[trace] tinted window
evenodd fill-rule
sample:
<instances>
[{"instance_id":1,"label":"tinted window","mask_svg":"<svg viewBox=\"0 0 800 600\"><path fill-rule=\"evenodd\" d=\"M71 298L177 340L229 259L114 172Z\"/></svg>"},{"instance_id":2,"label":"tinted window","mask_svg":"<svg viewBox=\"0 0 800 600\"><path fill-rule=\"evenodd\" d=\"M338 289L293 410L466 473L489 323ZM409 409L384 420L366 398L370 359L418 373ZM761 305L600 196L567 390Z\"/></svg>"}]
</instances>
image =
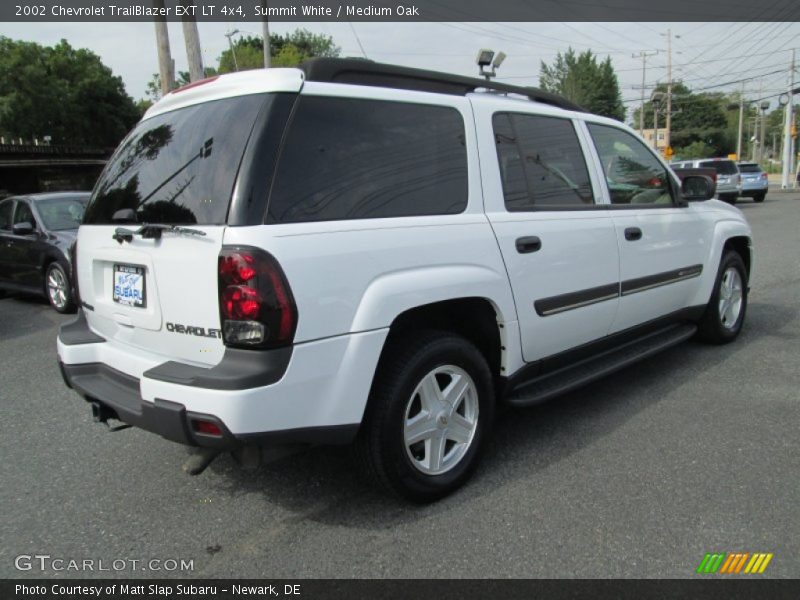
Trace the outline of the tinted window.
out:
<instances>
[{"instance_id":1,"label":"tinted window","mask_svg":"<svg viewBox=\"0 0 800 600\"><path fill-rule=\"evenodd\" d=\"M37 202L37 209L40 216L46 229L53 231L77 229L81 222L87 201L80 197L61 197L39 200Z\"/></svg>"},{"instance_id":2,"label":"tinted window","mask_svg":"<svg viewBox=\"0 0 800 600\"><path fill-rule=\"evenodd\" d=\"M278 223L392 217L460 213L466 208L468 194L467 167L464 127L460 113L453 108L383 101L300 96L277 168L268 211L268 222Z\"/></svg>"},{"instance_id":3,"label":"tinted window","mask_svg":"<svg viewBox=\"0 0 800 600\"><path fill-rule=\"evenodd\" d=\"M83 222L91 224L110 224L115 211L126 208L135 210L138 222L177 224L225 224L237 171L256 116L265 101L264 95L252 95L210 102L173 111L142 121L126 139L110 161L98 183Z\"/></svg>"},{"instance_id":4,"label":"tinted window","mask_svg":"<svg viewBox=\"0 0 800 600\"><path fill-rule=\"evenodd\" d=\"M36 223L32 210L27 202L19 201L17 203L13 222L15 225L21 223L29 223L35 227Z\"/></svg>"},{"instance_id":5,"label":"tinted window","mask_svg":"<svg viewBox=\"0 0 800 600\"><path fill-rule=\"evenodd\" d=\"M738 167L741 173L761 173L761 168L756 164L739 164Z\"/></svg>"},{"instance_id":6,"label":"tinted window","mask_svg":"<svg viewBox=\"0 0 800 600\"><path fill-rule=\"evenodd\" d=\"M673 202L667 169L659 162L650 149L636 137L625 131L613 127L589 123L588 127L600 158L613 204L669 204Z\"/></svg>"},{"instance_id":7,"label":"tinted window","mask_svg":"<svg viewBox=\"0 0 800 600\"><path fill-rule=\"evenodd\" d=\"M9 199L2 202L0 202L0 230L9 230L11 227L11 214L13 207L13 200Z\"/></svg>"},{"instance_id":8,"label":"tinted window","mask_svg":"<svg viewBox=\"0 0 800 600\"><path fill-rule=\"evenodd\" d=\"M699 163L699 167L706 168L714 168L718 174L731 175L738 173L737 167L733 161L725 160L720 161L706 161Z\"/></svg>"},{"instance_id":9,"label":"tinted window","mask_svg":"<svg viewBox=\"0 0 800 600\"><path fill-rule=\"evenodd\" d=\"M526 211L537 207L580 206L593 204L592 189L584 157L572 122L566 119L518 114L498 113L492 117L506 208L510 211Z\"/></svg>"}]
</instances>

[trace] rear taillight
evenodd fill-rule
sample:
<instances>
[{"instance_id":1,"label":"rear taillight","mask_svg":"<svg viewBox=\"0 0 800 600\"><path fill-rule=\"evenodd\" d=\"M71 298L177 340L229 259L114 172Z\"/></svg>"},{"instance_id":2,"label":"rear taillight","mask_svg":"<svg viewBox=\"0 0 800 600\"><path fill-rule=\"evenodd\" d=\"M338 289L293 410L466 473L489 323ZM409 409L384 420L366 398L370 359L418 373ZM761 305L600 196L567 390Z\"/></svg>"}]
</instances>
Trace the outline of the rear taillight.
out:
<instances>
[{"instance_id":1,"label":"rear taillight","mask_svg":"<svg viewBox=\"0 0 800 600\"><path fill-rule=\"evenodd\" d=\"M81 303L78 282L78 266L77 247L78 243L76 239L69 248L69 252L71 267L71 273L70 273L74 303L80 308Z\"/></svg>"},{"instance_id":2,"label":"rear taillight","mask_svg":"<svg viewBox=\"0 0 800 600\"><path fill-rule=\"evenodd\" d=\"M761 179L768 179L768 174L764 172L762 172L761 175Z\"/></svg>"},{"instance_id":3,"label":"rear taillight","mask_svg":"<svg viewBox=\"0 0 800 600\"><path fill-rule=\"evenodd\" d=\"M269 348L288 345L293 341L297 323L297 310L289 285L280 266L273 256L263 250L246 246L231 246L222 248L218 263L218 281L220 316L225 345L252 348Z\"/></svg>"},{"instance_id":4,"label":"rear taillight","mask_svg":"<svg viewBox=\"0 0 800 600\"><path fill-rule=\"evenodd\" d=\"M736 183L741 183L741 176L742 175L738 174L736 176Z\"/></svg>"}]
</instances>

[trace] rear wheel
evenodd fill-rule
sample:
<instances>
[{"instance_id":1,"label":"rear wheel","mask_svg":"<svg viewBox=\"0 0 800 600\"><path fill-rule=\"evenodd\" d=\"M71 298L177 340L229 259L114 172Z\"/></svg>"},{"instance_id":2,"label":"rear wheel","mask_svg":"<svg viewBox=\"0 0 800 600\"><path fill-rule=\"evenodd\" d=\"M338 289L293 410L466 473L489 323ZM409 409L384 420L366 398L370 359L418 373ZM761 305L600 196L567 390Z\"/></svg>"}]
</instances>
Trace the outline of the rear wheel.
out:
<instances>
[{"instance_id":1,"label":"rear wheel","mask_svg":"<svg viewBox=\"0 0 800 600\"><path fill-rule=\"evenodd\" d=\"M727 203L732 204L730 205L735 205L738 197L736 194L723 194L725 195L720 195L720 199Z\"/></svg>"},{"instance_id":2,"label":"rear wheel","mask_svg":"<svg viewBox=\"0 0 800 600\"><path fill-rule=\"evenodd\" d=\"M766 193L758 193L760 194L756 194L753 198L754 202L758 203L762 203L765 199Z\"/></svg>"},{"instance_id":3,"label":"rear wheel","mask_svg":"<svg viewBox=\"0 0 800 600\"><path fill-rule=\"evenodd\" d=\"M464 338L445 332L428 331L406 336L393 342L383 358L371 393L367 412L356 442L356 448L360 461L369 477L387 489L416 502L434 501L454 491L467 480L477 464L493 419L494 397L491 373L485 359L478 349Z\"/></svg>"},{"instance_id":4,"label":"rear wheel","mask_svg":"<svg viewBox=\"0 0 800 600\"><path fill-rule=\"evenodd\" d=\"M741 257L737 252L729 251L723 255L716 280L713 293L705 312L699 324L698 336L701 340L715 344L724 344L732 341L739 335L744 320L747 306L747 270Z\"/></svg>"},{"instance_id":5,"label":"rear wheel","mask_svg":"<svg viewBox=\"0 0 800 600\"><path fill-rule=\"evenodd\" d=\"M62 266L56 262L52 262L47 268L45 278L45 289L49 302L53 309L60 313L67 313L74 312L75 306L73 301L70 280Z\"/></svg>"}]
</instances>

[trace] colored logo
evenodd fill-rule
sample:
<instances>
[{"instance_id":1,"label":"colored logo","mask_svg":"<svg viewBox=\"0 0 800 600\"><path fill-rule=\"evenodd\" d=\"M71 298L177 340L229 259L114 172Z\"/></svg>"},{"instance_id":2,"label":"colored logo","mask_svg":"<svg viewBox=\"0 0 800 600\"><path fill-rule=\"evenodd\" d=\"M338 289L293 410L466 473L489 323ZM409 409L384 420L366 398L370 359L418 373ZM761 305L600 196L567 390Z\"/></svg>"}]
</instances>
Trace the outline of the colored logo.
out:
<instances>
[{"instance_id":1,"label":"colored logo","mask_svg":"<svg viewBox=\"0 0 800 600\"><path fill-rule=\"evenodd\" d=\"M696 571L699 574L759 574L764 573L769 563L773 557L773 553L706 553Z\"/></svg>"}]
</instances>

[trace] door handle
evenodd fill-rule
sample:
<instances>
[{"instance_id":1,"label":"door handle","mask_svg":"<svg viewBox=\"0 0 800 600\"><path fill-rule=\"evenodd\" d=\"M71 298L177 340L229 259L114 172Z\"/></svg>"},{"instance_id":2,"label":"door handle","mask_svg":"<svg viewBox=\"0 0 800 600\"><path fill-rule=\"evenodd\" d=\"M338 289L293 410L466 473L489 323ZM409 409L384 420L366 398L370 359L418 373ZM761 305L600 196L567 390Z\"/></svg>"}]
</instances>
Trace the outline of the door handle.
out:
<instances>
[{"instance_id":1,"label":"door handle","mask_svg":"<svg viewBox=\"0 0 800 600\"><path fill-rule=\"evenodd\" d=\"M536 236L529 236L525 237L521 237L516 239L516 250L521 254L536 252L541 249L542 244L540 238Z\"/></svg>"},{"instance_id":2,"label":"door handle","mask_svg":"<svg viewBox=\"0 0 800 600\"><path fill-rule=\"evenodd\" d=\"M642 230L637 227L630 227L625 229L624 234L626 240L630 241L634 241L638 240L642 238Z\"/></svg>"}]
</instances>

